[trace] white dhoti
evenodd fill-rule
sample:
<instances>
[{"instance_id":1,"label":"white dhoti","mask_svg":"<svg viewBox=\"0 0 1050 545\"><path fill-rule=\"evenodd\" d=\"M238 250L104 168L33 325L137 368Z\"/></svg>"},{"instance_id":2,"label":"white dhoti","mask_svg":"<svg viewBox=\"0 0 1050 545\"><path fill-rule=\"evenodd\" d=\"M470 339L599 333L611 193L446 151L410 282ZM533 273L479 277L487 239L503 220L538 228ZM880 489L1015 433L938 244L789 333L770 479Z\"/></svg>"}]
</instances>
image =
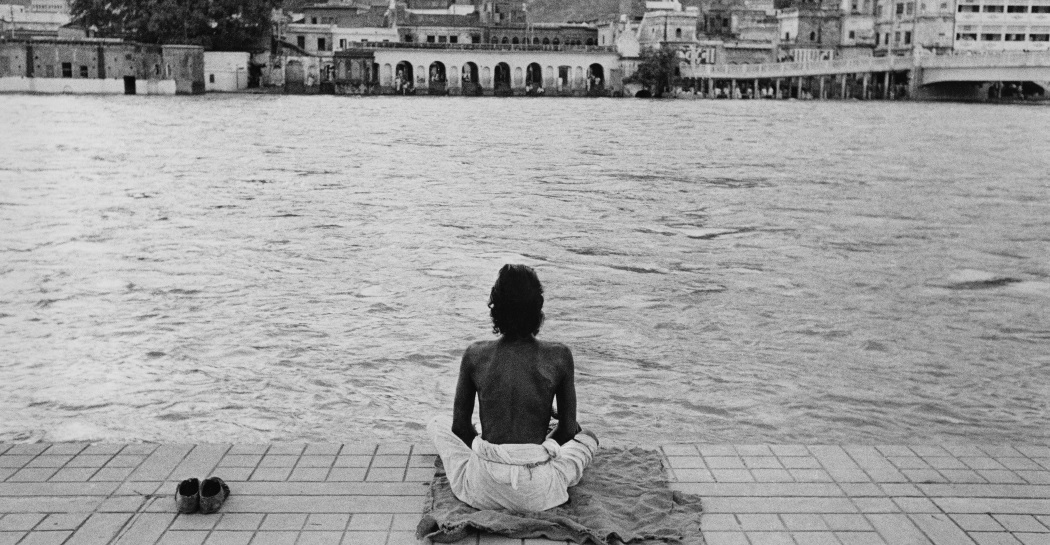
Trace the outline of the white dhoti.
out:
<instances>
[{"instance_id":1,"label":"white dhoti","mask_svg":"<svg viewBox=\"0 0 1050 545\"><path fill-rule=\"evenodd\" d=\"M504 508L514 511L542 511L560 505L568 500L567 488L576 485L598 449L597 442L590 436L581 434L562 445L549 438L542 444L493 444L476 436L470 449L451 431L452 423L450 418L438 416L429 422L427 429L441 458L453 492L460 500L478 509Z\"/></svg>"}]
</instances>

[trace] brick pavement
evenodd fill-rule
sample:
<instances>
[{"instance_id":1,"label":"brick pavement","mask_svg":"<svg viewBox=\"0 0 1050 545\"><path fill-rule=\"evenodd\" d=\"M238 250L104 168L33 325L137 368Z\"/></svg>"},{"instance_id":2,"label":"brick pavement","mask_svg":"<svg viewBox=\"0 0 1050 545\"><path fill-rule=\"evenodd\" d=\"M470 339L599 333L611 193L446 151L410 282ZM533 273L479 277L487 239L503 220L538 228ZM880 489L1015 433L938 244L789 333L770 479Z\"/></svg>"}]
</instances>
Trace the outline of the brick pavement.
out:
<instances>
[{"instance_id":1,"label":"brick pavement","mask_svg":"<svg viewBox=\"0 0 1050 545\"><path fill-rule=\"evenodd\" d=\"M68 544L172 545L229 544L353 544L384 545L415 544L414 531L432 469L434 451L427 445L351 445L329 444L210 445L57 443L53 444L0 444L0 545ZM706 512L701 523L708 545L823 544L852 545L1050 545L1050 447L1029 445L878 445L874 446L673 444L661 447L673 488L703 496ZM219 515L175 515L172 494L179 479L220 475L232 486L233 494ZM483 535L466 540L471 544L523 544L522 540ZM523 540L527 544L552 543L545 540Z\"/></svg>"}]
</instances>

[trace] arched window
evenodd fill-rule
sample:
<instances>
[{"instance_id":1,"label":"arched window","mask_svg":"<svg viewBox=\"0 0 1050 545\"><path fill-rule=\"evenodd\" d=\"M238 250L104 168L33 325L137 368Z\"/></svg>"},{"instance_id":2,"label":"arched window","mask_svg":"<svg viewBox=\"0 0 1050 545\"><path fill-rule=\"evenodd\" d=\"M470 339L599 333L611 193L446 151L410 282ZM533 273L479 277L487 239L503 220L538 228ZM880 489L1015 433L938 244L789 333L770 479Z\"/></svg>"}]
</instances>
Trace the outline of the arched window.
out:
<instances>
[{"instance_id":1,"label":"arched window","mask_svg":"<svg viewBox=\"0 0 1050 545\"><path fill-rule=\"evenodd\" d=\"M811 31L809 38L810 41L815 41L816 39L816 33L815 31Z\"/></svg>"},{"instance_id":2,"label":"arched window","mask_svg":"<svg viewBox=\"0 0 1050 545\"><path fill-rule=\"evenodd\" d=\"M682 37L682 30L681 28L677 28L675 32L676 38L677 39L681 39Z\"/></svg>"},{"instance_id":3,"label":"arched window","mask_svg":"<svg viewBox=\"0 0 1050 545\"><path fill-rule=\"evenodd\" d=\"M559 38L554 38L552 42L552 44L556 46L560 44L560 42Z\"/></svg>"},{"instance_id":4,"label":"arched window","mask_svg":"<svg viewBox=\"0 0 1050 545\"><path fill-rule=\"evenodd\" d=\"M492 44L498 44L499 42L499 41L498 37L494 36L492 36L490 41L491 41Z\"/></svg>"},{"instance_id":5,"label":"arched window","mask_svg":"<svg viewBox=\"0 0 1050 545\"><path fill-rule=\"evenodd\" d=\"M412 42L413 38L411 34L406 34L404 37L404 41L407 42Z\"/></svg>"},{"instance_id":6,"label":"arched window","mask_svg":"<svg viewBox=\"0 0 1050 545\"><path fill-rule=\"evenodd\" d=\"M514 37L511 43L514 44L519 44L519 39L518 37Z\"/></svg>"},{"instance_id":7,"label":"arched window","mask_svg":"<svg viewBox=\"0 0 1050 545\"><path fill-rule=\"evenodd\" d=\"M509 43L509 39L505 36L504 36L501 41L502 44L507 44Z\"/></svg>"},{"instance_id":8,"label":"arched window","mask_svg":"<svg viewBox=\"0 0 1050 545\"><path fill-rule=\"evenodd\" d=\"M542 43L544 45L550 45L550 41L549 38L545 38L547 37L543 38Z\"/></svg>"},{"instance_id":9,"label":"arched window","mask_svg":"<svg viewBox=\"0 0 1050 545\"><path fill-rule=\"evenodd\" d=\"M538 45L540 44L540 40L538 37L534 37L533 40L533 45Z\"/></svg>"}]
</instances>

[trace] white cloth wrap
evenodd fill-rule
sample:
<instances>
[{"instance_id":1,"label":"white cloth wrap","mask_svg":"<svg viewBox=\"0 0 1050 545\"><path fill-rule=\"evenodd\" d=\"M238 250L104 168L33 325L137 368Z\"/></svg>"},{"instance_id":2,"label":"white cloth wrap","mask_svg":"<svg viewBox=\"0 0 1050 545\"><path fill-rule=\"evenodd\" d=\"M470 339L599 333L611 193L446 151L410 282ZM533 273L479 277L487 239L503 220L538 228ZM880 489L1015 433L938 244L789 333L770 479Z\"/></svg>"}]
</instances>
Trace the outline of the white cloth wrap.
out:
<instances>
[{"instance_id":1,"label":"white cloth wrap","mask_svg":"<svg viewBox=\"0 0 1050 545\"><path fill-rule=\"evenodd\" d=\"M510 484L512 489L517 490L520 472L524 469L528 470L531 478L533 469L547 464L560 455L561 447L557 442L549 438L541 445L529 444L517 444L497 445L484 440L478 435L472 442L472 449L494 480L503 484Z\"/></svg>"},{"instance_id":2,"label":"white cloth wrap","mask_svg":"<svg viewBox=\"0 0 1050 545\"><path fill-rule=\"evenodd\" d=\"M567 488L577 484L598 447L597 442L589 436L581 434L562 445L549 438L541 444L509 444L497 445L476 437L469 448L451 430L451 418L435 416L426 427L443 462L453 493L461 500L478 509L492 509L503 508L515 511L542 511L559 505L568 500Z\"/></svg>"}]
</instances>

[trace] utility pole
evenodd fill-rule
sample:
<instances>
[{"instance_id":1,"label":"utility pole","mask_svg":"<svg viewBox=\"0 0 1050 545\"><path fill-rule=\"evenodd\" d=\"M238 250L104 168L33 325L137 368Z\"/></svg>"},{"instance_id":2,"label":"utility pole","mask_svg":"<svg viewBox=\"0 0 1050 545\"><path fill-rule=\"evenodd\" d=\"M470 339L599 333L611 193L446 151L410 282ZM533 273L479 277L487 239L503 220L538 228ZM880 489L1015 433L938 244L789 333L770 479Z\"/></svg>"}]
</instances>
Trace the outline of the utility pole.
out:
<instances>
[{"instance_id":1,"label":"utility pole","mask_svg":"<svg viewBox=\"0 0 1050 545\"><path fill-rule=\"evenodd\" d=\"M525 28L525 44L530 46L531 42L531 35L529 19L528 15L527 2L523 1L522 4L522 11L524 16Z\"/></svg>"}]
</instances>

